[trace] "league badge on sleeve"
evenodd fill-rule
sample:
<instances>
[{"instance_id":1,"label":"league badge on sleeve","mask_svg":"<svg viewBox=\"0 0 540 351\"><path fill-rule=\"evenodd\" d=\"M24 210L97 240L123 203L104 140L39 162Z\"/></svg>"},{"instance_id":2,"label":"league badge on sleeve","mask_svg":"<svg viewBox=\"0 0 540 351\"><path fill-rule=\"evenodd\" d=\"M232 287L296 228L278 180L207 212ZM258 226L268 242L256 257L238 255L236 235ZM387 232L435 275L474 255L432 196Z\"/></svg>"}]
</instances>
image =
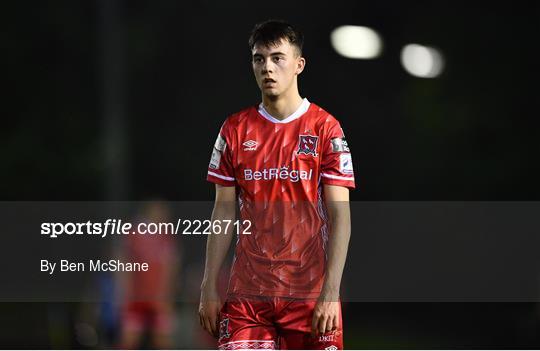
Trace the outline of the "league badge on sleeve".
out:
<instances>
[{"instance_id":1,"label":"league badge on sleeve","mask_svg":"<svg viewBox=\"0 0 540 351\"><path fill-rule=\"evenodd\" d=\"M318 140L318 136L304 135L300 135L299 138L299 143L297 153L297 155L303 154L307 155L311 155L315 157L317 156L316 149Z\"/></svg>"},{"instance_id":2,"label":"league badge on sleeve","mask_svg":"<svg viewBox=\"0 0 540 351\"><path fill-rule=\"evenodd\" d=\"M222 134L218 134L218 136L215 142L214 147L215 148L219 151L222 152L225 150L226 144L225 139L220 135Z\"/></svg>"},{"instance_id":3,"label":"league badge on sleeve","mask_svg":"<svg viewBox=\"0 0 540 351\"><path fill-rule=\"evenodd\" d=\"M346 138L333 138L332 140L331 138L332 150L334 152L350 152L347 142L345 139Z\"/></svg>"},{"instance_id":4,"label":"league badge on sleeve","mask_svg":"<svg viewBox=\"0 0 540 351\"><path fill-rule=\"evenodd\" d=\"M351 155L350 153L344 153L339 155L340 157L340 172L344 174L353 174L353 165Z\"/></svg>"},{"instance_id":5,"label":"league badge on sleeve","mask_svg":"<svg viewBox=\"0 0 540 351\"><path fill-rule=\"evenodd\" d=\"M216 169L218 169L220 165L221 156L221 152L216 149L217 148L213 148L212 154L209 166L209 168Z\"/></svg>"},{"instance_id":6,"label":"league badge on sleeve","mask_svg":"<svg viewBox=\"0 0 540 351\"><path fill-rule=\"evenodd\" d=\"M225 139L220 135L222 134L218 134L217 138L214 145L210 162L209 167L210 168L214 169L218 169L220 167L220 163L222 154L226 147L226 143Z\"/></svg>"}]
</instances>

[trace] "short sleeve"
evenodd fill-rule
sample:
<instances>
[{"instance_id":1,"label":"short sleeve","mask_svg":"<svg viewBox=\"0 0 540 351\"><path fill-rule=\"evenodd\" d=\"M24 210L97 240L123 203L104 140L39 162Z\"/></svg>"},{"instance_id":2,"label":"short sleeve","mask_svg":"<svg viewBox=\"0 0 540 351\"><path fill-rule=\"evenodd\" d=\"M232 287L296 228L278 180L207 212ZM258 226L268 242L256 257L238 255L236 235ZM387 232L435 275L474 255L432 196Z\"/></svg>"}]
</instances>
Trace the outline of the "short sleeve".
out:
<instances>
[{"instance_id":1,"label":"short sleeve","mask_svg":"<svg viewBox=\"0 0 540 351\"><path fill-rule=\"evenodd\" d=\"M338 121L332 117L327 122L328 126L323 139L321 166L321 180L324 184L340 186L355 189L355 180L351 153L349 148L343 131Z\"/></svg>"},{"instance_id":2,"label":"short sleeve","mask_svg":"<svg viewBox=\"0 0 540 351\"><path fill-rule=\"evenodd\" d=\"M227 121L225 121L220 131L214 144L208 168L207 179L210 182L225 186L236 186L236 180L234 174L234 170L232 162L232 147Z\"/></svg>"}]
</instances>

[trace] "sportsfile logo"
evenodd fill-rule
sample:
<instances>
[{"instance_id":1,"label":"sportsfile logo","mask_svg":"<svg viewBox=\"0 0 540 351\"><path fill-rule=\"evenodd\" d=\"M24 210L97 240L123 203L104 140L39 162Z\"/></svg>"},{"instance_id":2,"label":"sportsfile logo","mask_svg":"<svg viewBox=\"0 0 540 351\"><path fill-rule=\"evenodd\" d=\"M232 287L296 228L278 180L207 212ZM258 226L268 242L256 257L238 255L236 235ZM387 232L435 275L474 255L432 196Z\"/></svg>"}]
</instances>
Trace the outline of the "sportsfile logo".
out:
<instances>
[{"instance_id":1,"label":"sportsfile logo","mask_svg":"<svg viewBox=\"0 0 540 351\"><path fill-rule=\"evenodd\" d=\"M259 144L255 141L253 140L249 140L245 142L241 145L245 146L244 151L255 151L258 145Z\"/></svg>"},{"instance_id":2,"label":"sportsfile logo","mask_svg":"<svg viewBox=\"0 0 540 351\"><path fill-rule=\"evenodd\" d=\"M246 181L259 180L288 180L292 182L297 182L301 180L312 180L312 168L308 171L304 170L289 170L289 168L285 166L281 168L273 168L258 170L253 170L248 168L244 169L244 178Z\"/></svg>"}]
</instances>

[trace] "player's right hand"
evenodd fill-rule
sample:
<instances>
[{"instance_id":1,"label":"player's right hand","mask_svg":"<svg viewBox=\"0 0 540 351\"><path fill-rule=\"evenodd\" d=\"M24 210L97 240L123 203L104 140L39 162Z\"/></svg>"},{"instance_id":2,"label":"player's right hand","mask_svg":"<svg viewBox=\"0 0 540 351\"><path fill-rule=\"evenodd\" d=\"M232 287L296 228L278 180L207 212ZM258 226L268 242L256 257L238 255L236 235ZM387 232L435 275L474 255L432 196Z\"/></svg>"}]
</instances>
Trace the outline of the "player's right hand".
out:
<instances>
[{"instance_id":1,"label":"player's right hand","mask_svg":"<svg viewBox=\"0 0 540 351\"><path fill-rule=\"evenodd\" d=\"M219 313L221 309L222 305L219 295L215 289L202 289L199 307L199 317L200 325L213 336L217 338L219 335Z\"/></svg>"}]
</instances>

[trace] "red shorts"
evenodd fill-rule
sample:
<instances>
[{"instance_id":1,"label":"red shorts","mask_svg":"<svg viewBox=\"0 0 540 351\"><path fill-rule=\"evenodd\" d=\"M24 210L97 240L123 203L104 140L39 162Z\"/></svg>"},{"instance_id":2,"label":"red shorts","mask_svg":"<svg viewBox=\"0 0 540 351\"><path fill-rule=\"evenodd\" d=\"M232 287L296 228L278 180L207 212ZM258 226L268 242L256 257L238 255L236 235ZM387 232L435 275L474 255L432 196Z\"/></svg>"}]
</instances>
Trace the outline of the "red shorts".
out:
<instances>
[{"instance_id":1,"label":"red shorts","mask_svg":"<svg viewBox=\"0 0 540 351\"><path fill-rule=\"evenodd\" d=\"M341 311L340 306L339 326L337 330L332 331L311 337L311 329L313 312L316 302L315 300L296 300L274 297L261 298L245 297L234 297L227 300L221 310L220 315L218 348L224 350L255 349L322 349L330 350L343 349L343 335Z\"/></svg>"}]
</instances>

